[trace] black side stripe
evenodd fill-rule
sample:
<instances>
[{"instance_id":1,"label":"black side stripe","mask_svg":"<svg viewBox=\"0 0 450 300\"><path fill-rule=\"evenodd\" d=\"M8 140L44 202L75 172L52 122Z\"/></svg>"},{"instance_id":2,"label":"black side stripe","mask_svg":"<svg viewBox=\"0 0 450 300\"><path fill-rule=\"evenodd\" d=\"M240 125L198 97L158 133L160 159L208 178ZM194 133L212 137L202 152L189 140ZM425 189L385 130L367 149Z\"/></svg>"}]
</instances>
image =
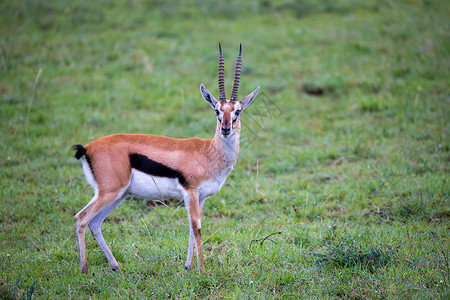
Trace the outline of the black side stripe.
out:
<instances>
[{"instance_id":1,"label":"black side stripe","mask_svg":"<svg viewBox=\"0 0 450 300\"><path fill-rule=\"evenodd\" d=\"M147 156L135 153L129 155L131 167L150 175L162 177L174 178L178 178L179 181L182 186L186 187L188 183L187 183L186 179L183 174L179 171L171 168L165 165L148 158Z\"/></svg>"}]
</instances>

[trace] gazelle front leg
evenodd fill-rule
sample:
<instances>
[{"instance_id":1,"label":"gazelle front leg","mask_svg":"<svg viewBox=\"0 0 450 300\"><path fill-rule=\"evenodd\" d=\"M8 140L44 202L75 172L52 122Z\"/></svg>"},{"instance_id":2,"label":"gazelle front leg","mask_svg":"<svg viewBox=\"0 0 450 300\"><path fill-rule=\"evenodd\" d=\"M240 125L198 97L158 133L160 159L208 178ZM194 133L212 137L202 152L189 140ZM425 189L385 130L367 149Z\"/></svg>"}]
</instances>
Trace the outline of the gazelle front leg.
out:
<instances>
[{"instance_id":1,"label":"gazelle front leg","mask_svg":"<svg viewBox=\"0 0 450 300\"><path fill-rule=\"evenodd\" d=\"M196 249L197 259L198 263L198 267L201 272L204 273L206 272L203 264L203 259L201 247L201 210L199 206L199 202L198 193L196 190L189 190L187 194L184 199L186 209L188 213L189 227L189 240L188 253L185 268L188 270L192 269L193 265L193 254L194 246Z\"/></svg>"}]
</instances>

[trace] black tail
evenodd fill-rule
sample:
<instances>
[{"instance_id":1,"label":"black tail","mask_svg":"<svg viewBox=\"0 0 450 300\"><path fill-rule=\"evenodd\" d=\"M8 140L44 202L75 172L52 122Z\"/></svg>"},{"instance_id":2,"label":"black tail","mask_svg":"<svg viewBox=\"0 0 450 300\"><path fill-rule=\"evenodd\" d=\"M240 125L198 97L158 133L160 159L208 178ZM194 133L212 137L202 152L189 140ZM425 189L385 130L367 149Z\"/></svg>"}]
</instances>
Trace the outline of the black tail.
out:
<instances>
[{"instance_id":1,"label":"black tail","mask_svg":"<svg viewBox=\"0 0 450 300\"><path fill-rule=\"evenodd\" d=\"M75 151L76 151L75 155L74 155L76 159L79 159L85 155L87 151L82 145L76 144L78 145L74 145L70 148Z\"/></svg>"}]
</instances>

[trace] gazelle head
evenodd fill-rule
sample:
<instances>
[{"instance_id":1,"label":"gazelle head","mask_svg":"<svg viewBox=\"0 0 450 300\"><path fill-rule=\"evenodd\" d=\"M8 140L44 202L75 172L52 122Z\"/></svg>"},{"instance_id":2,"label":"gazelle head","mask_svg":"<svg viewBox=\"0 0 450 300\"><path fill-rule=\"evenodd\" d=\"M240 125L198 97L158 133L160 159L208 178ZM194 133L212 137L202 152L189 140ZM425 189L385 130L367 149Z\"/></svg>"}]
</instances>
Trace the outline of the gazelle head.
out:
<instances>
[{"instance_id":1,"label":"gazelle head","mask_svg":"<svg viewBox=\"0 0 450 300\"><path fill-rule=\"evenodd\" d=\"M243 98L242 100L238 101L238 93L241 65L241 61L242 45L240 45L239 55L237 59L233 89L231 97L229 100L226 99L224 83L224 62L220 42L219 45L219 50L220 52L218 76L219 80L219 101L214 98L211 93L207 90L203 84L200 85L200 90L204 99L210 104L215 111L218 122L220 125L220 134L225 138L232 135L239 130L240 126L239 122L241 112L254 100L260 88L259 86L251 93Z\"/></svg>"}]
</instances>

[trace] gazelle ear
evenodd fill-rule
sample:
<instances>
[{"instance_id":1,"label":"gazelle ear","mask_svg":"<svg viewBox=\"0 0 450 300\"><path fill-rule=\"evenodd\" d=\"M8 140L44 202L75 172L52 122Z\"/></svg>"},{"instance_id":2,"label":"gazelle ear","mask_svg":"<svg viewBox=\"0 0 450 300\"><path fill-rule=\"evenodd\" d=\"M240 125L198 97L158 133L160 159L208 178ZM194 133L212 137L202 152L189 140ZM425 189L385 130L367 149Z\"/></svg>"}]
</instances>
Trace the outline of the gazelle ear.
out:
<instances>
[{"instance_id":1,"label":"gazelle ear","mask_svg":"<svg viewBox=\"0 0 450 300\"><path fill-rule=\"evenodd\" d=\"M202 83L200 86L200 90L203 97L215 110L215 107L217 103L218 102L206 88Z\"/></svg>"},{"instance_id":2,"label":"gazelle ear","mask_svg":"<svg viewBox=\"0 0 450 300\"><path fill-rule=\"evenodd\" d=\"M243 111L252 101L253 101L257 94L260 88L260 86L258 86L252 93L244 97L240 102Z\"/></svg>"}]
</instances>

